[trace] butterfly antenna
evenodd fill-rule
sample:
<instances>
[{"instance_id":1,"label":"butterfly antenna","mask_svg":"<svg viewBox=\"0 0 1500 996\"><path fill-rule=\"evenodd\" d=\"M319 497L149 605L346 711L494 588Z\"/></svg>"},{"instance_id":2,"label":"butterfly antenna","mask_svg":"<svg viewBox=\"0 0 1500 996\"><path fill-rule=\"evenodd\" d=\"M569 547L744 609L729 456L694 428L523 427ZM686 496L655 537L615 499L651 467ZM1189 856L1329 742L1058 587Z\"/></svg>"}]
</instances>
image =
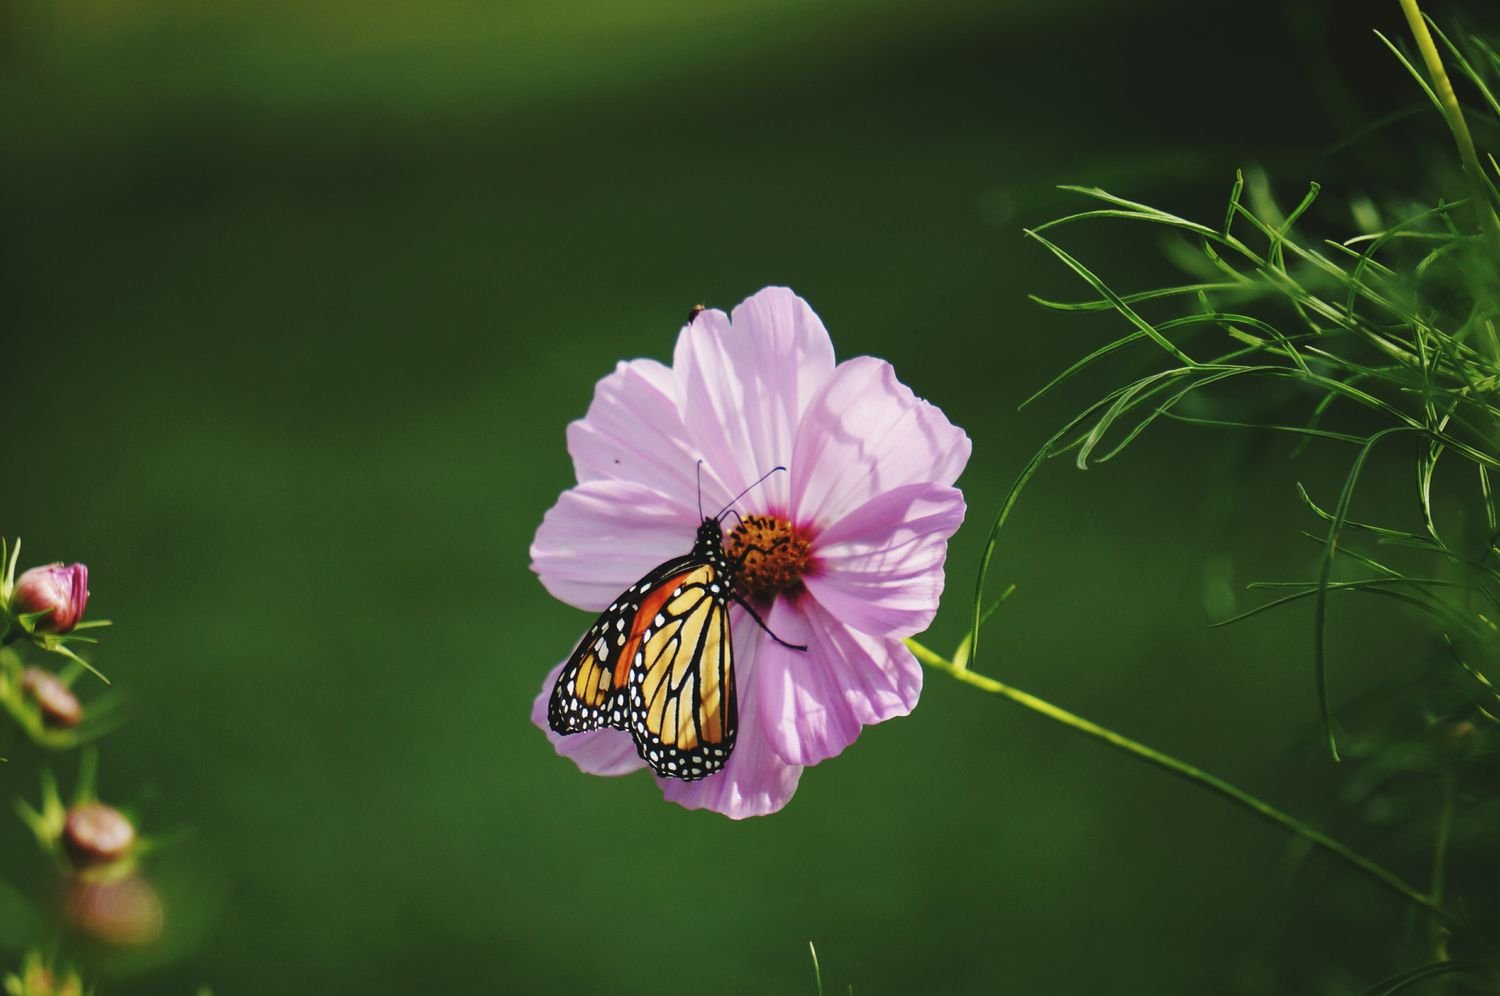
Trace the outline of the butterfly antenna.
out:
<instances>
[{"instance_id":1,"label":"butterfly antenna","mask_svg":"<svg viewBox=\"0 0 1500 996\"><path fill-rule=\"evenodd\" d=\"M773 474L782 471L786 471L787 468L783 466L777 466L768 471L764 474L756 481L747 487L728 503L714 518L722 520L724 516L732 507L737 502L742 498L751 490L758 486Z\"/></svg>"},{"instance_id":2,"label":"butterfly antenna","mask_svg":"<svg viewBox=\"0 0 1500 996\"><path fill-rule=\"evenodd\" d=\"M700 521L704 518L702 507L701 471L703 460L700 458L697 462L696 470L697 482L697 493L698 513Z\"/></svg>"}]
</instances>

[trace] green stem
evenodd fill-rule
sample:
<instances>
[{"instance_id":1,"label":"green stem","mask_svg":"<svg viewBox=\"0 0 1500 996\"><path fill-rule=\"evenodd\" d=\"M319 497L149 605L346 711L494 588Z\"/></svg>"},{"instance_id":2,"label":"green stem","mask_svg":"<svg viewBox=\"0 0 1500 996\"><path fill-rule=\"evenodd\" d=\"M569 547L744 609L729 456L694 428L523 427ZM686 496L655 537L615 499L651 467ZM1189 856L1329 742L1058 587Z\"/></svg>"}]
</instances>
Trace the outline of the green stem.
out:
<instances>
[{"instance_id":1,"label":"green stem","mask_svg":"<svg viewBox=\"0 0 1500 996\"><path fill-rule=\"evenodd\" d=\"M1429 891L1429 895L1435 904L1441 905L1444 899L1446 859L1454 812L1455 780L1452 771L1444 771L1442 778L1442 801L1435 838ZM1435 959L1441 961L1449 960L1448 943L1449 932L1444 924L1434 921L1430 927Z\"/></svg>"},{"instance_id":2,"label":"green stem","mask_svg":"<svg viewBox=\"0 0 1500 996\"><path fill-rule=\"evenodd\" d=\"M1491 241L1492 248L1500 253L1500 221L1490 203L1484 180L1485 174L1455 91L1446 72L1438 49L1416 0L1399 0L1401 6L1451 130L1472 189L1475 209L1481 229Z\"/></svg>"},{"instance_id":3,"label":"green stem","mask_svg":"<svg viewBox=\"0 0 1500 996\"><path fill-rule=\"evenodd\" d=\"M1357 853L1333 838L1237 787L1201 769L1132 740L1030 694L955 664L915 641L909 639L905 642L921 662L985 692L1006 698L1023 707L1183 778L1224 797L1335 855L1409 901L1426 909L1445 922L1452 922L1452 917L1437 900L1419 891L1392 872Z\"/></svg>"}]
</instances>

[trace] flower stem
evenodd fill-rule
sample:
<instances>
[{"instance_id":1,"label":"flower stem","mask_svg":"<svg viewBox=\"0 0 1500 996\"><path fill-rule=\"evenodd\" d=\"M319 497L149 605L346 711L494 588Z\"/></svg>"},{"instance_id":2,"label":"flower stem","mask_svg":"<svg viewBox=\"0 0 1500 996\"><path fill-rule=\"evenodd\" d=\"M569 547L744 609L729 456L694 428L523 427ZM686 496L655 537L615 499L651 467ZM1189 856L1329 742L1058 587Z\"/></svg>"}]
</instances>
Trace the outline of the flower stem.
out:
<instances>
[{"instance_id":1,"label":"flower stem","mask_svg":"<svg viewBox=\"0 0 1500 996\"><path fill-rule=\"evenodd\" d=\"M1444 67L1439 51L1416 0L1399 0L1412 34L1420 52L1449 127L1454 137L1462 163L1473 193L1474 207L1480 228L1490 241L1492 249L1500 253L1500 222L1490 201L1484 181L1484 171L1479 160L1474 142L1453 87Z\"/></svg>"},{"instance_id":2,"label":"flower stem","mask_svg":"<svg viewBox=\"0 0 1500 996\"><path fill-rule=\"evenodd\" d=\"M1318 830L1226 781L1196 767L1112 731L1030 694L958 665L909 638L905 643L921 662L985 692L1006 698L1023 707L1181 777L1226 798L1337 856L1411 902L1426 909L1445 922L1452 923L1452 917L1437 900L1419 891L1392 872Z\"/></svg>"},{"instance_id":3,"label":"flower stem","mask_svg":"<svg viewBox=\"0 0 1500 996\"><path fill-rule=\"evenodd\" d=\"M1442 905L1445 887L1446 858L1454 814L1455 780L1453 772L1445 770L1442 776L1442 791L1443 797L1435 837L1430 885L1428 894L1436 904ZM1439 961L1449 960L1448 943L1449 932L1444 924L1434 921L1430 927L1434 958Z\"/></svg>"}]
</instances>

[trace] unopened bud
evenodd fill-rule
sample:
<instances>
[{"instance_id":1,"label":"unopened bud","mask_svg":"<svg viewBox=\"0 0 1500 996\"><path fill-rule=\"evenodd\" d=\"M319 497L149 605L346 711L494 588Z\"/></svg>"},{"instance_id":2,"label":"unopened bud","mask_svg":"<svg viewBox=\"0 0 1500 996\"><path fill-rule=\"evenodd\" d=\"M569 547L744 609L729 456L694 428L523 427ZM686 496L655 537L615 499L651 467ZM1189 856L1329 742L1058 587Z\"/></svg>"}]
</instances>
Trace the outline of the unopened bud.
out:
<instances>
[{"instance_id":1,"label":"unopened bud","mask_svg":"<svg viewBox=\"0 0 1500 996\"><path fill-rule=\"evenodd\" d=\"M136 839L136 831L130 821L118 810L101 803L93 802L73 807L67 814L62 839L67 852L79 865L88 866L107 864L125 857L131 851Z\"/></svg>"},{"instance_id":2,"label":"unopened bud","mask_svg":"<svg viewBox=\"0 0 1500 996\"><path fill-rule=\"evenodd\" d=\"M1468 756L1479 750L1481 746L1482 734L1473 722L1467 719L1445 722L1439 729L1438 742L1443 751L1450 755L1459 756Z\"/></svg>"},{"instance_id":3,"label":"unopened bud","mask_svg":"<svg viewBox=\"0 0 1500 996\"><path fill-rule=\"evenodd\" d=\"M35 629L40 632L63 633L71 631L82 619L88 596L87 584L88 574L87 567L79 562L68 566L58 563L26 570L17 581L11 595L9 607L12 614L18 616L37 613L47 613L36 620Z\"/></svg>"},{"instance_id":4,"label":"unopened bud","mask_svg":"<svg viewBox=\"0 0 1500 996\"><path fill-rule=\"evenodd\" d=\"M38 705L45 723L50 726L73 727L81 721L83 714L82 707L73 691L50 671L29 665L23 672L22 689Z\"/></svg>"},{"instance_id":5,"label":"unopened bud","mask_svg":"<svg viewBox=\"0 0 1500 996\"><path fill-rule=\"evenodd\" d=\"M162 934L164 918L162 903L154 887L137 873L123 877L97 881L75 878L69 882L63 903L65 916L75 929L99 941L116 946L139 946L155 940Z\"/></svg>"}]
</instances>

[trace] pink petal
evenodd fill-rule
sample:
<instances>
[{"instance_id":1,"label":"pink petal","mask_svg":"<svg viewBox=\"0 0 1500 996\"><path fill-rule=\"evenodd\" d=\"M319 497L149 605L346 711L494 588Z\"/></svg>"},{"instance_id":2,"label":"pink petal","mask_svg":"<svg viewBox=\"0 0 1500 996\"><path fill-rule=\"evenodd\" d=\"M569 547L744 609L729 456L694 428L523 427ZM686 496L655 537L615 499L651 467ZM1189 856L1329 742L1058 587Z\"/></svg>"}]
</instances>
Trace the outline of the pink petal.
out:
<instances>
[{"instance_id":1,"label":"pink petal","mask_svg":"<svg viewBox=\"0 0 1500 996\"><path fill-rule=\"evenodd\" d=\"M770 814L781 809L795 792L802 768L781 760L768 742L756 717L761 692L760 677L754 674L757 656L767 642L742 610L736 609L732 622L736 657L734 664L738 699L739 723L735 748L723 770L699 781L690 782L657 778L666 799L690 809L708 809L736 819Z\"/></svg>"},{"instance_id":2,"label":"pink petal","mask_svg":"<svg viewBox=\"0 0 1500 996\"><path fill-rule=\"evenodd\" d=\"M759 714L772 749L787 763L811 766L836 755L856 739L864 726L909 713L919 699L923 672L911 653L898 638L871 636L848 628L810 597L778 599L767 622L784 640L808 644L806 653L787 649L764 639L757 693L765 695Z\"/></svg>"},{"instance_id":3,"label":"pink petal","mask_svg":"<svg viewBox=\"0 0 1500 996\"><path fill-rule=\"evenodd\" d=\"M777 465L790 466L796 432L805 408L834 370L834 352L826 329L807 303L786 288L767 287L735 308L732 320L716 309L704 311L680 334L673 360L679 387L678 402L690 436L729 493L722 497L725 502ZM788 474L773 475L745 501L749 510L787 509Z\"/></svg>"},{"instance_id":4,"label":"pink petal","mask_svg":"<svg viewBox=\"0 0 1500 996\"><path fill-rule=\"evenodd\" d=\"M628 774L645 766L630 735L622 730L602 729L562 736L550 730L547 718L548 704L554 686L565 662L553 668L545 679L541 692L534 701L530 720L545 733L559 755L569 758L585 773L608 776L616 776Z\"/></svg>"},{"instance_id":5,"label":"pink petal","mask_svg":"<svg viewBox=\"0 0 1500 996\"><path fill-rule=\"evenodd\" d=\"M678 498L684 504L696 506L698 453L680 418L676 396L676 380L671 369L650 359L619 363L615 371L598 382L587 415L567 426L568 447L579 483L597 480L630 481ZM716 495L726 490L712 478L704 484Z\"/></svg>"},{"instance_id":6,"label":"pink petal","mask_svg":"<svg viewBox=\"0 0 1500 996\"><path fill-rule=\"evenodd\" d=\"M921 399L898 380L889 362L869 357L858 357L840 364L817 397L809 405L799 429L791 466L792 508L799 523L826 527L877 495L905 485L921 483L953 484L968 460L972 445L964 432L951 424L941 410Z\"/></svg>"},{"instance_id":7,"label":"pink petal","mask_svg":"<svg viewBox=\"0 0 1500 996\"><path fill-rule=\"evenodd\" d=\"M622 592L664 561L691 552L698 520L694 507L638 484L619 481L591 481L567 490L546 514L531 545L532 568L550 593L569 604L591 611L602 611Z\"/></svg>"},{"instance_id":8,"label":"pink petal","mask_svg":"<svg viewBox=\"0 0 1500 996\"><path fill-rule=\"evenodd\" d=\"M944 565L948 540L962 523L966 507L960 490L939 483L902 486L868 501L820 534L814 542L814 568L803 581L818 603L841 622L873 635L903 637L922 632L930 625L944 587Z\"/></svg>"}]
</instances>

